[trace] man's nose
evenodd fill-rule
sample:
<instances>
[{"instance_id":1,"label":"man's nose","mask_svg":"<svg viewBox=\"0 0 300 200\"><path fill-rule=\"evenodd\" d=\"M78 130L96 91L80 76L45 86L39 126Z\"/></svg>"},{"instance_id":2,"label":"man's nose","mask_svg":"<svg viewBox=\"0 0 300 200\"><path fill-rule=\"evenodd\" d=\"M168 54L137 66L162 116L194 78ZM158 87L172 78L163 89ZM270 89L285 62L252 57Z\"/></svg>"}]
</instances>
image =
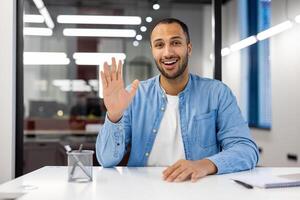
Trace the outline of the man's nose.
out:
<instances>
[{"instance_id":1,"label":"man's nose","mask_svg":"<svg viewBox=\"0 0 300 200\"><path fill-rule=\"evenodd\" d=\"M163 56L165 57L169 57L174 55L174 48L173 50L172 46L168 45L166 45L163 52Z\"/></svg>"}]
</instances>

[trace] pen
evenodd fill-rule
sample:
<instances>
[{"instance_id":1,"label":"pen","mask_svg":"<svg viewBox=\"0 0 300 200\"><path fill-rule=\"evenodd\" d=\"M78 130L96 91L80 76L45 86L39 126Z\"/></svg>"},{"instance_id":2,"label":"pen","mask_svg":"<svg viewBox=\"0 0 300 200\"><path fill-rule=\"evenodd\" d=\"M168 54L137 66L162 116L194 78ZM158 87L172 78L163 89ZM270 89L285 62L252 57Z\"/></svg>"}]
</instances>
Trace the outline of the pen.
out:
<instances>
[{"instance_id":1,"label":"pen","mask_svg":"<svg viewBox=\"0 0 300 200\"><path fill-rule=\"evenodd\" d=\"M71 175L73 175L78 162L77 160L73 165L71 172ZM80 146L78 152L82 152L83 144L80 144Z\"/></svg>"},{"instance_id":2,"label":"pen","mask_svg":"<svg viewBox=\"0 0 300 200\"><path fill-rule=\"evenodd\" d=\"M238 180L234 180L235 182L243 186L248 189L253 189L253 186L244 182Z\"/></svg>"}]
</instances>

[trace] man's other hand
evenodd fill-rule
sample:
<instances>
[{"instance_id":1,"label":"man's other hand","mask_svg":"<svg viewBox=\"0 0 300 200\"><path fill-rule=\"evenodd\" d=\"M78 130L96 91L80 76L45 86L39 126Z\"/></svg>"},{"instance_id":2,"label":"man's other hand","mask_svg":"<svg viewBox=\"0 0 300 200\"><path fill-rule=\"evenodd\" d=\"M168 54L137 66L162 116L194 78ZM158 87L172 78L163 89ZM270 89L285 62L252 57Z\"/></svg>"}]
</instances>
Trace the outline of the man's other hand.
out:
<instances>
[{"instance_id":1,"label":"man's other hand","mask_svg":"<svg viewBox=\"0 0 300 200\"><path fill-rule=\"evenodd\" d=\"M163 179L169 182L180 182L188 180L192 180L190 181L195 182L199 179L206 176L211 174L215 174L217 172L217 168L213 162L207 159L193 161L189 160L183 160L183 159L178 161L174 164L163 171Z\"/></svg>"}]
</instances>

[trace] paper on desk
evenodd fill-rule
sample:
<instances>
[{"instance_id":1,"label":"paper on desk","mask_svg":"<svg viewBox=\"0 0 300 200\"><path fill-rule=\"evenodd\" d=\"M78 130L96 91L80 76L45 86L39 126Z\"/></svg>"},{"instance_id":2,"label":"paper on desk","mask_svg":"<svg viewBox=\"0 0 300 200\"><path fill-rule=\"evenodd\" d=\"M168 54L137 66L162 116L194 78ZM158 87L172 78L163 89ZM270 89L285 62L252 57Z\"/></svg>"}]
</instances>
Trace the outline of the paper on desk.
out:
<instances>
[{"instance_id":1,"label":"paper on desk","mask_svg":"<svg viewBox=\"0 0 300 200\"><path fill-rule=\"evenodd\" d=\"M18 198L24 195L26 193L18 192L0 192L0 200L13 200Z\"/></svg>"},{"instance_id":2,"label":"paper on desk","mask_svg":"<svg viewBox=\"0 0 300 200\"><path fill-rule=\"evenodd\" d=\"M277 176L269 175L265 175L259 174L261 175L256 175L252 174L254 175L243 175L232 178L232 180L237 180L248 184L254 186L262 188L274 188L287 187L291 187L300 186L300 174L292 174Z\"/></svg>"}]
</instances>

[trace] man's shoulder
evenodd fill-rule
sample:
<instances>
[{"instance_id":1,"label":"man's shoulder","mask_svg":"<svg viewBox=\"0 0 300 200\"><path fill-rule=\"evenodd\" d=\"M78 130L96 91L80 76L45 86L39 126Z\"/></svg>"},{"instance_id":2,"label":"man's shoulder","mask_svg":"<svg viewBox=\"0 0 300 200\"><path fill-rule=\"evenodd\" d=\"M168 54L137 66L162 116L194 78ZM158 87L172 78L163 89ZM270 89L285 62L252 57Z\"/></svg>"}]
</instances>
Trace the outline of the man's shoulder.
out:
<instances>
[{"instance_id":1,"label":"man's shoulder","mask_svg":"<svg viewBox=\"0 0 300 200\"><path fill-rule=\"evenodd\" d=\"M227 87L224 83L218 80L210 78L202 77L198 75L192 74L191 75L191 80L194 86L195 85L196 87L215 88L222 88Z\"/></svg>"}]
</instances>

